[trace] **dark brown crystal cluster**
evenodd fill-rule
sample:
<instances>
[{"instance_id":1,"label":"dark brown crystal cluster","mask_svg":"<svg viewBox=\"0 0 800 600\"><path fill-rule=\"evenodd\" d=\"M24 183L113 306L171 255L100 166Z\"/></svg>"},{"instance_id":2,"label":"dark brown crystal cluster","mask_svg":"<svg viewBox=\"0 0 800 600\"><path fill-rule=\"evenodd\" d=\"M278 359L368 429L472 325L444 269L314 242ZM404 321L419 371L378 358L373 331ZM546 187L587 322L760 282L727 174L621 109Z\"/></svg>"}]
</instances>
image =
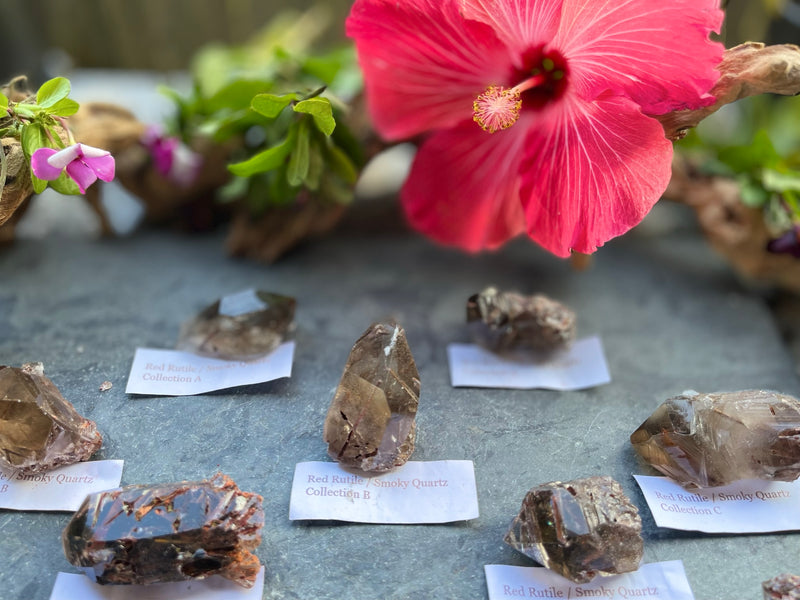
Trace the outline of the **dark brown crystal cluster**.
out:
<instances>
[{"instance_id":1,"label":"dark brown crystal cluster","mask_svg":"<svg viewBox=\"0 0 800 600\"><path fill-rule=\"evenodd\" d=\"M566 306L543 295L526 296L513 292L501 292L493 287L488 287L481 292L470 297L467 302L467 321L475 342L494 352L502 352L519 349L548 353L567 348L573 343L576 333L576 314Z\"/></svg>"},{"instance_id":2,"label":"dark brown crystal cluster","mask_svg":"<svg viewBox=\"0 0 800 600\"><path fill-rule=\"evenodd\" d=\"M700 488L726 485L740 479L755 479L792 481L800 477L800 401L790 396L762 390L746 390L708 394L688 393L667 400L632 434L630 440L636 452L652 466L687 488Z\"/></svg>"},{"instance_id":3,"label":"dark brown crystal cluster","mask_svg":"<svg viewBox=\"0 0 800 600\"><path fill-rule=\"evenodd\" d=\"M250 360L270 353L282 343L293 329L296 303L295 298L258 290L254 294L252 305L241 311L227 311L221 309L223 300L219 300L202 310L199 314L182 325L176 349L228 360Z\"/></svg>"},{"instance_id":4,"label":"dark brown crystal cluster","mask_svg":"<svg viewBox=\"0 0 800 600\"><path fill-rule=\"evenodd\" d=\"M325 421L323 436L330 456L345 466L365 471L382 472L404 464L414 451L415 437L415 419L419 402L420 384L419 375L402 327L393 323L375 323L357 340L351 352Z\"/></svg>"},{"instance_id":5,"label":"dark brown crystal cluster","mask_svg":"<svg viewBox=\"0 0 800 600\"><path fill-rule=\"evenodd\" d=\"M24 473L35 473L78 462L87 460L102 446L102 436L97 430L95 423L81 416L50 380L44 376L41 368L17 368L0 365L0 466L8 470L18 470Z\"/></svg>"},{"instance_id":6,"label":"dark brown crystal cluster","mask_svg":"<svg viewBox=\"0 0 800 600\"><path fill-rule=\"evenodd\" d=\"M62 538L65 554L69 562L84 569L91 578L102 584L145 584L201 578L217 574L248 588L253 586L260 569L259 559L251 552L260 544L264 516L261 496L241 491L229 477L219 474L209 480L148 486L136 485L90 494L64 530Z\"/></svg>"},{"instance_id":7,"label":"dark brown crystal cluster","mask_svg":"<svg viewBox=\"0 0 800 600\"><path fill-rule=\"evenodd\" d=\"M612 575L638 570L643 554L642 525L638 510L625 495L619 483L611 477L597 476L565 482L553 482L534 487L526 494L519 514L513 521L505 537L506 543L546 567L575 582L582 583L590 581L597 575Z\"/></svg>"},{"instance_id":8,"label":"dark brown crystal cluster","mask_svg":"<svg viewBox=\"0 0 800 600\"><path fill-rule=\"evenodd\" d=\"M762 583L763 595L763 600L800 600L800 576L789 574L782 574Z\"/></svg>"}]
</instances>

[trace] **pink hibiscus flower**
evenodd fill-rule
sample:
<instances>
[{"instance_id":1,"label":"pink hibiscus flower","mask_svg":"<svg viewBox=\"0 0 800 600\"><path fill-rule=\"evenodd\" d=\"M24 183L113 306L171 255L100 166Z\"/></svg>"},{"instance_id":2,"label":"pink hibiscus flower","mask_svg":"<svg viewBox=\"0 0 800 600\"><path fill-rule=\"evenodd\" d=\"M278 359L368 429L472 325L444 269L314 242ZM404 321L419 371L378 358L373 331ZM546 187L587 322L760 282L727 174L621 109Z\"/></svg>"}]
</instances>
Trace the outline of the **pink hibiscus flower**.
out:
<instances>
[{"instance_id":1,"label":"pink hibiscus flower","mask_svg":"<svg viewBox=\"0 0 800 600\"><path fill-rule=\"evenodd\" d=\"M400 196L412 225L437 241L474 251L497 247L522 232L556 255L567 256L571 250L587 253L637 224L659 198L670 180L672 145L653 116L675 110L698 108L714 102L708 93L720 74L714 69L722 57L723 45L708 40L709 31L718 30L723 16L715 0L356 0L347 22L348 35L355 39L374 126L385 137L396 141L427 133Z\"/></svg>"},{"instance_id":2,"label":"pink hibiscus flower","mask_svg":"<svg viewBox=\"0 0 800 600\"><path fill-rule=\"evenodd\" d=\"M56 180L66 168L67 173L77 184L81 194L85 193L86 189L98 179L108 182L114 179L115 171L115 160L108 151L83 144L77 143L60 150L56 150L52 148L38 148L31 157L31 166L35 176L43 180Z\"/></svg>"},{"instance_id":3,"label":"pink hibiscus flower","mask_svg":"<svg viewBox=\"0 0 800 600\"><path fill-rule=\"evenodd\" d=\"M157 125L150 125L142 136L142 144L150 151L154 166L159 173L181 187L188 187L194 182L202 167L203 160L201 156L193 151L176 137L166 135L163 129Z\"/></svg>"}]
</instances>

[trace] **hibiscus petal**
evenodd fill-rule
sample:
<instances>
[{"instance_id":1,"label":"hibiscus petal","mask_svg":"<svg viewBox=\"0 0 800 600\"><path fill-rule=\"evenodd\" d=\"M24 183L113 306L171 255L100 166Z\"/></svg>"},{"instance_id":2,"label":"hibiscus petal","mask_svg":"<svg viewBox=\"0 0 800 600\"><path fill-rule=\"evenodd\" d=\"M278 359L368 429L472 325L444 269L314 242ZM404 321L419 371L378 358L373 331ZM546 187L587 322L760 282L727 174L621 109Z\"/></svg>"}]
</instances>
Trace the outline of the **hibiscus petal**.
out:
<instances>
[{"instance_id":1,"label":"hibiscus petal","mask_svg":"<svg viewBox=\"0 0 800 600\"><path fill-rule=\"evenodd\" d=\"M522 156L526 133L526 128L516 126L505 131L489 134L481 130L475 123L469 122L459 127L437 133L423 143L418 152L408 178L401 192L401 197L409 220L416 229L439 242L472 251L498 247L509 239L525 231L525 222L519 198L519 164Z\"/></svg>"},{"instance_id":2,"label":"hibiscus petal","mask_svg":"<svg viewBox=\"0 0 800 600\"><path fill-rule=\"evenodd\" d=\"M76 160L65 167L68 174L77 184L81 193L83 194L89 186L97 180L97 176L93 170L79 160Z\"/></svg>"},{"instance_id":3,"label":"hibiscus petal","mask_svg":"<svg viewBox=\"0 0 800 600\"><path fill-rule=\"evenodd\" d=\"M627 96L637 102L646 114L658 114L681 109L694 109L713 103L713 98L707 94L720 75L715 68L721 59L724 48L722 44L708 40L709 32L719 30L723 15L718 0L564 0L562 22L551 46L566 56L570 70L569 80L583 98L590 99L607 90Z\"/></svg>"},{"instance_id":4,"label":"hibiscus petal","mask_svg":"<svg viewBox=\"0 0 800 600\"><path fill-rule=\"evenodd\" d=\"M115 171L115 160L108 152L104 155L96 157L84 156L83 163L87 165L90 169L94 171L98 178L104 181L108 182L114 179Z\"/></svg>"},{"instance_id":5,"label":"hibiscus petal","mask_svg":"<svg viewBox=\"0 0 800 600\"><path fill-rule=\"evenodd\" d=\"M642 114L637 106L627 98L607 95L591 103L575 98L565 99L549 113L550 121L547 128L532 128L526 144L526 155L521 164L522 181L520 193L525 211L530 237L556 255L567 257L571 250L589 254L609 239L622 234L641 221L666 188L671 174L672 145L665 137L659 122Z\"/></svg>"},{"instance_id":6,"label":"hibiscus petal","mask_svg":"<svg viewBox=\"0 0 800 600\"><path fill-rule=\"evenodd\" d=\"M508 0L500 2L492 0L462 0L464 17L480 21L492 27L498 36L516 57L520 57L529 49L546 43L555 35L560 18L562 0ZM517 65L520 69L524 65Z\"/></svg>"},{"instance_id":7,"label":"hibiscus petal","mask_svg":"<svg viewBox=\"0 0 800 600\"><path fill-rule=\"evenodd\" d=\"M373 124L384 137L391 139L407 138L425 131L449 127L472 117L472 101L490 85L509 85L512 74L511 56L489 26L475 21L465 21L459 10L459 0L356 0L347 22L347 34L355 40Z\"/></svg>"},{"instance_id":8,"label":"hibiscus petal","mask_svg":"<svg viewBox=\"0 0 800 600\"><path fill-rule=\"evenodd\" d=\"M63 168L54 167L47 161L58 152L54 149L50 148L39 148L31 155L31 167L34 175L38 178L44 180L54 180L58 178L62 172Z\"/></svg>"}]
</instances>

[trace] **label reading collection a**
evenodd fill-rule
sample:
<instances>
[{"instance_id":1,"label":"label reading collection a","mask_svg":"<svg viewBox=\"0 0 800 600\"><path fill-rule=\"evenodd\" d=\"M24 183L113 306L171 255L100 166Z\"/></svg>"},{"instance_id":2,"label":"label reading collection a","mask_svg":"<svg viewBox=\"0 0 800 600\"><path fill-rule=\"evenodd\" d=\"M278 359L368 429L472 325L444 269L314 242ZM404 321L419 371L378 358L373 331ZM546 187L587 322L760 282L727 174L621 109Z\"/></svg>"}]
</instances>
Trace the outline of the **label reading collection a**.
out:
<instances>
[{"instance_id":1,"label":"label reading collection a","mask_svg":"<svg viewBox=\"0 0 800 600\"><path fill-rule=\"evenodd\" d=\"M0 472L0 508L5 509L33 511L56 511L73 512L77 510L88 494L118 487L121 480L123 465L123 460L101 460L77 463L42 473L31 474Z\"/></svg>"},{"instance_id":2,"label":"label reading collection a","mask_svg":"<svg viewBox=\"0 0 800 600\"><path fill-rule=\"evenodd\" d=\"M800 530L800 481L784 482L757 480L744 480L725 486L688 491L670 478L634 475L658 526L675 529L711 533L761 533Z\"/></svg>"},{"instance_id":3,"label":"label reading collection a","mask_svg":"<svg viewBox=\"0 0 800 600\"><path fill-rule=\"evenodd\" d=\"M678 560L643 565L635 572L606 577L599 576L587 583L575 583L544 567L521 567L502 565L485 565L485 572L490 600L505 600L527 598L555 598L565 600L571 600L577 598L603 598L607 600L637 600L645 598L656 598L660 600L694 600L694 596L689 585L682 562Z\"/></svg>"},{"instance_id":4,"label":"label reading collection a","mask_svg":"<svg viewBox=\"0 0 800 600\"><path fill-rule=\"evenodd\" d=\"M137 394L175 396L193 395L223 389L266 382L291 375L295 344L292 340L282 344L270 354L251 361L231 361L205 357L182 351L145 348L137 348L126 388L126 394Z\"/></svg>"},{"instance_id":5,"label":"label reading collection a","mask_svg":"<svg viewBox=\"0 0 800 600\"><path fill-rule=\"evenodd\" d=\"M292 485L290 511L290 520L334 520L367 523L402 524L442 523L474 519L479 516L477 493L473 462L464 460L410 462L390 472L373 476L345 471L337 463L323 462L305 462L297 464Z\"/></svg>"},{"instance_id":6,"label":"label reading collection a","mask_svg":"<svg viewBox=\"0 0 800 600\"><path fill-rule=\"evenodd\" d=\"M93 582L85 575L59 572L49 600L261 600L263 593L265 569L262 567L253 588L248 589L219 576L213 576L206 579L145 585L101 585Z\"/></svg>"},{"instance_id":7,"label":"label reading collection a","mask_svg":"<svg viewBox=\"0 0 800 600\"><path fill-rule=\"evenodd\" d=\"M584 389L608 383L611 379L606 363L600 338L595 336L576 341L571 348L543 362L536 362L522 354L512 358L500 356L473 344L448 344L448 354L452 386L511 389L534 389L538 388L564 391Z\"/></svg>"}]
</instances>

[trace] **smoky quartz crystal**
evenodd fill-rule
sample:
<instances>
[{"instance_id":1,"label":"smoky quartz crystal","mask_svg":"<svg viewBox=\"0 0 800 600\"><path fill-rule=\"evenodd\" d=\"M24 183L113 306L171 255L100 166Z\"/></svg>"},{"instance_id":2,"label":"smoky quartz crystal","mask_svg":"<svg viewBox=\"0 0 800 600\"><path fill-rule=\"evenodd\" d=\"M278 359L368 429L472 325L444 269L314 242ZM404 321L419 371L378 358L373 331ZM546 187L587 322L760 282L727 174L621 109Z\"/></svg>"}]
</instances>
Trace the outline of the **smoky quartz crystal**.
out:
<instances>
[{"instance_id":1,"label":"smoky quartz crystal","mask_svg":"<svg viewBox=\"0 0 800 600\"><path fill-rule=\"evenodd\" d=\"M629 437L634 449L647 463L687 488L702 488L726 485L741 479L792 481L800 477L800 402L791 396L760 390L703 394L688 392L667 400Z\"/></svg>"},{"instance_id":2,"label":"smoky quartz crystal","mask_svg":"<svg viewBox=\"0 0 800 600\"><path fill-rule=\"evenodd\" d=\"M229 477L219 473L211 479L195 482L186 481L160 485L136 485L89 494L63 532L62 541L67 560L72 564L83 568L90 578L100 584L145 584L203 578L217 574L248 588L253 586L260 568L259 559L251 552L260 544L264 515L261 495L241 491Z\"/></svg>"},{"instance_id":3,"label":"smoky quartz crystal","mask_svg":"<svg viewBox=\"0 0 800 600\"><path fill-rule=\"evenodd\" d=\"M596 476L564 482L552 482L534 487L526 494L519 514L513 521L505 537L506 543L546 567L575 582L582 583L590 581L597 575L612 575L638 570L643 554L642 525L638 510L629 500L616 480L606 476Z\"/></svg>"},{"instance_id":4,"label":"smoky quartz crystal","mask_svg":"<svg viewBox=\"0 0 800 600\"><path fill-rule=\"evenodd\" d=\"M49 378L45 377L39 363L38 367L31 365L20 368L0 366L0 468L25 473L35 473L78 462L87 460L102 446L102 438L94 422L81 416L69 401L65 399Z\"/></svg>"},{"instance_id":5,"label":"smoky quartz crystal","mask_svg":"<svg viewBox=\"0 0 800 600\"><path fill-rule=\"evenodd\" d=\"M402 327L393 323L375 323L357 340L350 354L325 420L323 437L328 446L328 454L344 466L370 472L383 472L406 463L413 452L415 441L415 423L420 391L419 375Z\"/></svg>"},{"instance_id":6,"label":"smoky quartz crystal","mask_svg":"<svg viewBox=\"0 0 800 600\"><path fill-rule=\"evenodd\" d=\"M800 576L789 574L782 574L762 583L763 595L763 600L800 600Z\"/></svg>"},{"instance_id":7,"label":"smoky quartz crystal","mask_svg":"<svg viewBox=\"0 0 800 600\"><path fill-rule=\"evenodd\" d=\"M516 350L530 350L542 353L548 353L568 348L576 337L576 317L574 312L564 305L543 295L525 296L515 292L502 292L493 287L488 287L481 292L470 297L466 304L467 321L474 342L494 352L502 352Z\"/></svg>"},{"instance_id":8,"label":"smoky quartz crystal","mask_svg":"<svg viewBox=\"0 0 800 600\"><path fill-rule=\"evenodd\" d=\"M251 360L270 353L280 345L294 328L295 298L263 291L250 290L219 299L182 325L176 349L227 360Z\"/></svg>"}]
</instances>

